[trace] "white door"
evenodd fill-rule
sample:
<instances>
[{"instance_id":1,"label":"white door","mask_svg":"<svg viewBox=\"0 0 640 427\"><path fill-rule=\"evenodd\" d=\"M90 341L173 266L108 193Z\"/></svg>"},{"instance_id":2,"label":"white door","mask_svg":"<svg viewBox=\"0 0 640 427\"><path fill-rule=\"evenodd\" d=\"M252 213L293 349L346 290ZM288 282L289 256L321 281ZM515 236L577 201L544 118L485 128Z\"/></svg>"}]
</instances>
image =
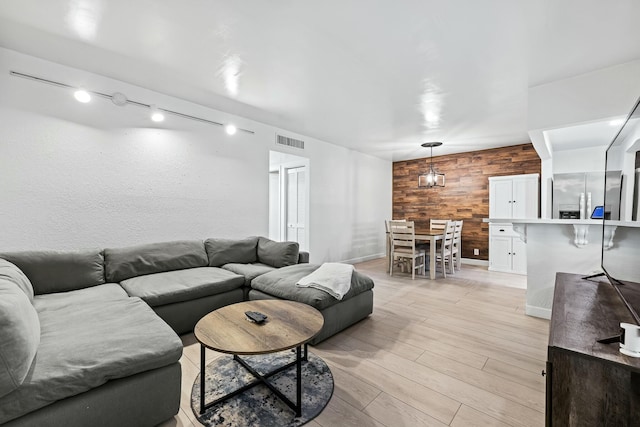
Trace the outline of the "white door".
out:
<instances>
[{"instance_id":1,"label":"white door","mask_svg":"<svg viewBox=\"0 0 640 427\"><path fill-rule=\"evenodd\" d=\"M490 260L490 270L501 271L512 271L512 258L511 253L512 237L492 236L490 238L489 256Z\"/></svg>"},{"instance_id":2,"label":"white door","mask_svg":"<svg viewBox=\"0 0 640 427\"><path fill-rule=\"evenodd\" d=\"M512 237L512 268L515 273L525 274L527 273L526 250L526 244L518 237Z\"/></svg>"},{"instance_id":3,"label":"white door","mask_svg":"<svg viewBox=\"0 0 640 427\"><path fill-rule=\"evenodd\" d=\"M490 218L512 218L512 180L497 180L490 183Z\"/></svg>"},{"instance_id":4,"label":"white door","mask_svg":"<svg viewBox=\"0 0 640 427\"><path fill-rule=\"evenodd\" d=\"M305 227L306 217L306 178L306 166L300 167L286 168L286 205L284 210L285 214L286 233L285 240L298 242L301 248L306 248L306 243L305 239L306 231Z\"/></svg>"}]
</instances>

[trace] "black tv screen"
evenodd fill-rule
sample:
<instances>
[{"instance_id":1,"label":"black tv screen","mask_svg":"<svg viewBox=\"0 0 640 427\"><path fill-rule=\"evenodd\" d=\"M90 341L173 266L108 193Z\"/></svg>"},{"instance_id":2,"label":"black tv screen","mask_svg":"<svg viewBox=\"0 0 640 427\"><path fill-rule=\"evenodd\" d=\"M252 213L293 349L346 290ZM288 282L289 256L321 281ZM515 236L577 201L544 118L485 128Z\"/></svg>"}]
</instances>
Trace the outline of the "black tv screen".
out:
<instances>
[{"instance_id":1,"label":"black tv screen","mask_svg":"<svg viewBox=\"0 0 640 427\"><path fill-rule=\"evenodd\" d=\"M605 192L601 265L603 270L633 316L637 324L640 325L640 252L640 204L638 200L638 194L640 190L640 165L637 160L640 149L640 98L606 151L606 172L622 170L623 177L621 187L605 172ZM608 216L605 212L616 212L619 211L619 217Z\"/></svg>"}]
</instances>

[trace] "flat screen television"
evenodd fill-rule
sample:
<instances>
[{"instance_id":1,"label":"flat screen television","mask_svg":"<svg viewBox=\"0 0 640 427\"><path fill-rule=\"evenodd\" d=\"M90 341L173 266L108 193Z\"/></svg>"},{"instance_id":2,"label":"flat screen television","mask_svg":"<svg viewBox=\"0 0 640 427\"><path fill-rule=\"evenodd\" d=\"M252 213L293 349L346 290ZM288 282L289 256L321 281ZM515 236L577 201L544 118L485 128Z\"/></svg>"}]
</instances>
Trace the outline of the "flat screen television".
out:
<instances>
[{"instance_id":1,"label":"flat screen television","mask_svg":"<svg viewBox=\"0 0 640 427\"><path fill-rule=\"evenodd\" d=\"M604 211L608 212L617 206L620 210L620 219L605 215L603 219L603 236L601 260L601 267L612 285L635 320L636 324L640 325L640 221L632 221L632 207L638 204L638 200L634 201L634 194L638 193L633 186L640 185L636 176L636 154L640 149L640 98L634 106L621 128L606 150L606 171L623 171L623 179L621 191L608 191L613 184L612 180L608 180L605 172L605 188Z\"/></svg>"}]
</instances>

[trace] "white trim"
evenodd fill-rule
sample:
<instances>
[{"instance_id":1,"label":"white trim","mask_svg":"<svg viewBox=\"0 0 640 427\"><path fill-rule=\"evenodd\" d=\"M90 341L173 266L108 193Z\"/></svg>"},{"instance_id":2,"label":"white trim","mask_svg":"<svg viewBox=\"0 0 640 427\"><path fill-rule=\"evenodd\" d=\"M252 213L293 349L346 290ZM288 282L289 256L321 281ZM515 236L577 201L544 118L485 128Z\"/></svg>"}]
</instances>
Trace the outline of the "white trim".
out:
<instances>
[{"instance_id":1,"label":"white trim","mask_svg":"<svg viewBox=\"0 0 640 427\"><path fill-rule=\"evenodd\" d=\"M542 318L547 320L551 319L551 309L534 306L531 306L527 304L525 306L525 314L529 315L530 316Z\"/></svg>"},{"instance_id":2,"label":"white trim","mask_svg":"<svg viewBox=\"0 0 640 427\"><path fill-rule=\"evenodd\" d=\"M466 258L462 258L461 261L464 264L476 265L488 267L489 265L489 261L487 260L473 259Z\"/></svg>"},{"instance_id":3,"label":"white trim","mask_svg":"<svg viewBox=\"0 0 640 427\"><path fill-rule=\"evenodd\" d=\"M539 174L535 173L533 174L529 174L509 175L493 176L488 178L490 182L493 181L507 180L516 178L525 179L529 178L529 179L534 177L537 178L539 177Z\"/></svg>"},{"instance_id":4,"label":"white trim","mask_svg":"<svg viewBox=\"0 0 640 427\"><path fill-rule=\"evenodd\" d=\"M340 261L338 262L349 264L355 264L357 263L369 261L382 258L386 258L386 257L385 253L378 253L380 254L375 254L362 257L355 258L347 260Z\"/></svg>"}]
</instances>

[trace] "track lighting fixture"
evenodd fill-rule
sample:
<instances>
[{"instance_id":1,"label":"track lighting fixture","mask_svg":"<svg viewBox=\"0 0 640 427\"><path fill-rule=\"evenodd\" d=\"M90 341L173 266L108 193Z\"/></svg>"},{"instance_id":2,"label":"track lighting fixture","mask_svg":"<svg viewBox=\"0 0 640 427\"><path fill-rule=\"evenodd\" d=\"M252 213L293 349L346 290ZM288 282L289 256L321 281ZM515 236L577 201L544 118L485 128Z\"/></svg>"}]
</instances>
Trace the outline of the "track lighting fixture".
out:
<instances>
[{"instance_id":1,"label":"track lighting fixture","mask_svg":"<svg viewBox=\"0 0 640 427\"><path fill-rule=\"evenodd\" d=\"M90 101L93 95L99 97L108 99L112 101L114 105L120 106L131 105L148 108L151 110L151 120L155 122L163 122L166 114L177 116L217 126L224 127L227 134L233 135L238 131L253 134L256 132L247 129L239 128L232 124L226 124L202 118L163 108L159 108L154 105L129 99L123 93L117 92L110 94L79 88L63 83L27 74L14 71L10 71L10 75L38 82L73 90L75 99L82 103L86 103Z\"/></svg>"}]
</instances>

